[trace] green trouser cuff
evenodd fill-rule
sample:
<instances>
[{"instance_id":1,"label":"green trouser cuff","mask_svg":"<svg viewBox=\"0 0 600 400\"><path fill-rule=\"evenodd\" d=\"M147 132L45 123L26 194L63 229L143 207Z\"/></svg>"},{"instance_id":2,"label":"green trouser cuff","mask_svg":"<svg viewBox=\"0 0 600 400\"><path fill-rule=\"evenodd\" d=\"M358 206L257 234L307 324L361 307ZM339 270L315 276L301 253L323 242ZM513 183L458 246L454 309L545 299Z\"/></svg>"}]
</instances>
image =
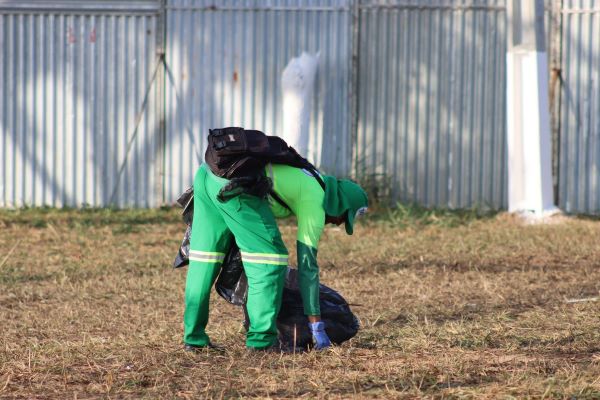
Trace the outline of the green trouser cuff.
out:
<instances>
[{"instance_id":1,"label":"green trouser cuff","mask_svg":"<svg viewBox=\"0 0 600 400\"><path fill-rule=\"evenodd\" d=\"M317 262L317 249L301 242L297 240L298 274L299 284L303 305L305 315L320 315L319 290L319 270Z\"/></svg>"}]
</instances>

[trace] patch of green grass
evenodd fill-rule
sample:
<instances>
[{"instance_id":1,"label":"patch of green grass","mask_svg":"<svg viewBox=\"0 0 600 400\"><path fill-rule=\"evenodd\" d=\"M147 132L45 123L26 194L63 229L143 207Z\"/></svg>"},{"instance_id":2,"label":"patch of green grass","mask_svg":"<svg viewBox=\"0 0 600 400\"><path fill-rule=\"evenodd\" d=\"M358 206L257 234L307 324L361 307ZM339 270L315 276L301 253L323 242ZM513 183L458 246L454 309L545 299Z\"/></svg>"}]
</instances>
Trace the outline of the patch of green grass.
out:
<instances>
[{"instance_id":1,"label":"patch of green grass","mask_svg":"<svg viewBox=\"0 0 600 400\"><path fill-rule=\"evenodd\" d=\"M22 268L11 266L4 266L0 272L0 284L9 286L14 285L26 283L31 283L36 282L47 281L55 278L56 273L43 271L38 272L25 270Z\"/></svg>"},{"instance_id":2,"label":"patch of green grass","mask_svg":"<svg viewBox=\"0 0 600 400\"><path fill-rule=\"evenodd\" d=\"M500 211L487 208L473 207L475 208L453 210L441 208L429 208L413 203L398 203L395 207L376 210L373 214L368 214L368 220L386 224L392 227L402 228L411 227L437 226L444 228L449 228L466 225L478 220L494 218Z\"/></svg>"},{"instance_id":3,"label":"patch of green grass","mask_svg":"<svg viewBox=\"0 0 600 400\"><path fill-rule=\"evenodd\" d=\"M163 207L156 209L123 209L101 208L85 208L79 209L65 208L61 209L45 207L37 208L23 208L11 210L5 209L0 209L0 224L6 226L15 225L25 225L34 228L44 228L49 224L65 224L71 227L103 226L112 225L135 225L158 224L169 224L181 221L181 209L176 207ZM127 228L119 228L125 230Z\"/></svg>"},{"instance_id":4,"label":"patch of green grass","mask_svg":"<svg viewBox=\"0 0 600 400\"><path fill-rule=\"evenodd\" d=\"M117 235L122 234L136 233L139 232L139 227L136 225L125 223L123 224L117 225L116 227L112 229L113 234Z\"/></svg>"}]
</instances>

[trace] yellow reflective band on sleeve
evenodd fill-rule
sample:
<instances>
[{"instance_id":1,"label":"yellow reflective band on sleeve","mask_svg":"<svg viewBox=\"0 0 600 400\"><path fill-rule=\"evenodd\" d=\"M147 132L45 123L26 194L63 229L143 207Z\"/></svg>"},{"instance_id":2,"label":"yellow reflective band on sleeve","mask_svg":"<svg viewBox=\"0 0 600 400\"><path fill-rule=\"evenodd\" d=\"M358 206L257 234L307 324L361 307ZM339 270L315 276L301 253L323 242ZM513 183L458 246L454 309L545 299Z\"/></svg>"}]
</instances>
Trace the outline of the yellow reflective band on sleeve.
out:
<instances>
[{"instance_id":1,"label":"yellow reflective band on sleeve","mask_svg":"<svg viewBox=\"0 0 600 400\"><path fill-rule=\"evenodd\" d=\"M281 265L288 266L288 254L280 254L258 253L253 253L241 252L242 261L247 262L261 264Z\"/></svg>"},{"instance_id":2,"label":"yellow reflective band on sleeve","mask_svg":"<svg viewBox=\"0 0 600 400\"><path fill-rule=\"evenodd\" d=\"M200 262L219 263L223 262L225 255L224 253L216 252L207 252L194 250L190 250L189 255L189 260L194 261Z\"/></svg>"}]
</instances>

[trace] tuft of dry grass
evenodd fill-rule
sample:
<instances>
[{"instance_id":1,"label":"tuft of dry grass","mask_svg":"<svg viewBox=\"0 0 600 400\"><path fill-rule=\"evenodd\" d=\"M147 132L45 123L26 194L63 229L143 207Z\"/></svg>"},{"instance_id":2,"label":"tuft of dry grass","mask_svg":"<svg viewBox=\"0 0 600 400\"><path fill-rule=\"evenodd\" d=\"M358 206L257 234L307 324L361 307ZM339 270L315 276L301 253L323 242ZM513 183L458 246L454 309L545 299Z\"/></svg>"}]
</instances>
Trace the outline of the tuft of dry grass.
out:
<instances>
[{"instance_id":1,"label":"tuft of dry grass","mask_svg":"<svg viewBox=\"0 0 600 400\"><path fill-rule=\"evenodd\" d=\"M319 252L322 281L344 294L361 320L362 328L356 338L329 352L288 355L246 353L241 311L213 295L209 333L214 341L227 347L224 354L208 352L195 355L183 352L181 341L185 271L170 268L184 229L177 210L127 211L94 210L82 211L28 210L0 213L0 398L219 398L242 397L281 398L600 398L600 268L600 225L595 220L571 219L560 224L525 226L507 214L482 216L456 213L382 212L358 226L351 237L340 228L329 228L323 236ZM291 220L280 226L292 255L295 229Z\"/></svg>"}]
</instances>

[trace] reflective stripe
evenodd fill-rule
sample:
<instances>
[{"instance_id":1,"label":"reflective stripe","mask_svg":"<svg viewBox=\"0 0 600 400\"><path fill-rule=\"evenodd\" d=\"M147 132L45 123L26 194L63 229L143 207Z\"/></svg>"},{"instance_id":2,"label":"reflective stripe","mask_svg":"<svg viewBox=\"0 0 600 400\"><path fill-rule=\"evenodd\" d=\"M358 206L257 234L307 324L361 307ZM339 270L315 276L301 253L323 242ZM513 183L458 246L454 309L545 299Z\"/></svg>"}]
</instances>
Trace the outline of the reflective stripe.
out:
<instances>
[{"instance_id":1,"label":"reflective stripe","mask_svg":"<svg viewBox=\"0 0 600 400\"><path fill-rule=\"evenodd\" d=\"M189 254L189 258L191 261L206 262L223 262L225 255L224 253L216 252L207 252L194 250L190 250Z\"/></svg>"},{"instance_id":2,"label":"reflective stripe","mask_svg":"<svg viewBox=\"0 0 600 400\"><path fill-rule=\"evenodd\" d=\"M242 256L246 255L251 257L258 256L269 258L288 258L288 255L286 254L265 253L250 253L242 251L241 252Z\"/></svg>"},{"instance_id":3,"label":"reflective stripe","mask_svg":"<svg viewBox=\"0 0 600 400\"><path fill-rule=\"evenodd\" d=\"M242 255L242 259L247 260L261 260L274 261L287 262L288 258L289 257L262 257L258 256Z\"/></svg>"},{"instance_id":4,"label":"reflective stripe","mask_svg":"<svg viewBox=\"0 0 600 400\"><path fill-rule=\"evenodd\" d=\"M270 260L252 259L242 258L242 262L246 262L258 264L264 264L277 265L286 266L288 265L287 261L278 261Z\"/></svg>"},{"instance_id":5,"label":"reflective stripe","mask_svg":"<svg viewBox=\"0 0 600 400\"><path fill-rule=\"evenodd\" d=\"M281 265L288 266L288 256L284 254L257 253L253 253L241 252L242 260L247 262L264 264Z\"/></svg>"},{"instance_id":6,"label":"reflective stripe","mask_svg":"<svg viewBox=\"0 0 600 400\"><path fill-rule=\"evenodd\" d=\"M215 257L211 258L212 257L202 257L194 256L190 255L189 258L190 261L205 262L218 263L222 263L224 259L224 257L219 258Z\"/></svg>"}]
</instances>

